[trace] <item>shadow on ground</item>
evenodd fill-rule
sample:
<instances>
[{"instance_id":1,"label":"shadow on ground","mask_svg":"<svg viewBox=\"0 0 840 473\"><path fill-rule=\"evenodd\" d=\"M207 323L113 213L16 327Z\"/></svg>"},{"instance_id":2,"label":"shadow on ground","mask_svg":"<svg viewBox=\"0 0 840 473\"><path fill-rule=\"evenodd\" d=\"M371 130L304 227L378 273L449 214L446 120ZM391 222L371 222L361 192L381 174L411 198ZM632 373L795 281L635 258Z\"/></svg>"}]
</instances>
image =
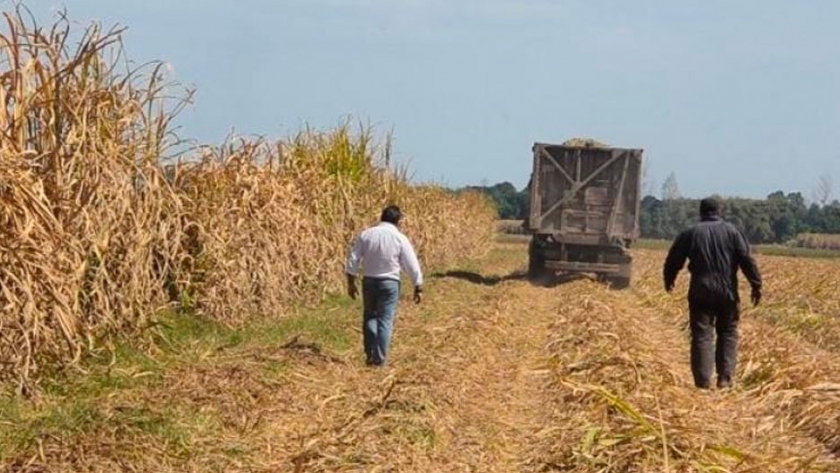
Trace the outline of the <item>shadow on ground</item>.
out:
<instances>
[{"instance_id":1,"label":"shadow on ground","mask_svg":"<svg viewBox=\"0 0 840 473\"><path fill-rule=\"evenodd\" d=\"M588 275L580 274L546 275L536 278L530 278L526 272L522 271L516 271L504 276L492 275L494 276L486 276L470 271L454 270L441 273L434 273L431 277L437 279L458 279L467 281L474 284L488 286L494 286L506 281L529 281L533 286L546 287L554 287L571 282L584 279L594 279Z\"/></svg>"}]
</instances>

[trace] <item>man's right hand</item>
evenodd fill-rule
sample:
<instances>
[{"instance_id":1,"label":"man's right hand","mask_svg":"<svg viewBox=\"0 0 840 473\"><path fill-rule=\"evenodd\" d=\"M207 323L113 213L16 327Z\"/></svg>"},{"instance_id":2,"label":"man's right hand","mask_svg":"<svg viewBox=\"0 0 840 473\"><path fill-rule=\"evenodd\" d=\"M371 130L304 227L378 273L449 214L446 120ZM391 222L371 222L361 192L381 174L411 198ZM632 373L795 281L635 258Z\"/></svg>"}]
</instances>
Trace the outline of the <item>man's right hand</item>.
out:
<instances>
[{"instance_id":1,"label":"man's right hand","mask_svg":"<svg viewBox=\"0 0 840 473\"><path fill-rule=\"evenodd\" d=\"M753 288L751 294L751 301L754 307L759 305L762 296L761 291L759 288Z\"/></svg>"},{"instance_id":2,"label":"man's right hand","mask_svg":"<svg viewBox=\"0 0 840 473\"><path fill-rule=\"evenodd\" d=\"M348 295L351 299L355 300L358 295L358 289L356 283L356 276L351 274L347 274L347 285Z\"/></svg>"},{"instance_id":3,"label":"man's right hand","mask_svg":"<svg viewBox=\"0 0 840 473\"><path fill-rule=\"evenodd\" d=\"M423 293L421 288L420 287L416 287L414 293L413 299L415 304L420 304L422 301L423 297Z\"/></svg>"}]
</instances>

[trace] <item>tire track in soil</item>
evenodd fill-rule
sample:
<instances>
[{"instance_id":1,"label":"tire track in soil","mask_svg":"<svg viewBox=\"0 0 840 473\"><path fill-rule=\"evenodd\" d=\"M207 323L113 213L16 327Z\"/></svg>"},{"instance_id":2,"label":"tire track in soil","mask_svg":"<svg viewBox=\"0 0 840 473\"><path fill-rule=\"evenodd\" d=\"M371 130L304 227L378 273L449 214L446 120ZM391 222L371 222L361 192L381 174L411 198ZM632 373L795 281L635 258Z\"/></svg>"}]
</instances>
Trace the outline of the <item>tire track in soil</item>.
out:
<instances>
[{"instance_id":1,"label":"tire track in soil","mask_svg":"<svg viewBox=\"0 0 840 473\"><path fill-rule=\"evenodd\" d=\"M539 430L545 418L541 393L545 385L545 345L554 316L551 290L531 286L517 271L524 269L522 257L502 244L472 272L459 272L436 278L422 306L413 306L403 299L399 309L389 366L381 370L347 367L299 367L294 376L309 397L297 401L299 413L309 412L310 425L278 448L285 454L264 465L268 469L297 465L295 471L438 471L513 472L525 468L534 445L530 436ZM359 356L353 355L352 365L362 364Z\"/></svg>"}]
</instances>

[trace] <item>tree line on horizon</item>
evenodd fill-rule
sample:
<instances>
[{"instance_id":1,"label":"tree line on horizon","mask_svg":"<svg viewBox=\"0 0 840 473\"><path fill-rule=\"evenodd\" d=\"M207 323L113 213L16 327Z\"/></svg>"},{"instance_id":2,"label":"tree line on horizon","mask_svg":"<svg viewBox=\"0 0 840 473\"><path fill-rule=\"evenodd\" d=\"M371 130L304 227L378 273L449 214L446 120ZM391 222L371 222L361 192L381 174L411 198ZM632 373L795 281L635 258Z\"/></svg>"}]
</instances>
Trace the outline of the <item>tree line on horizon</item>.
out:
<instances>
[{"instance_id":1,"label":"tree line on horizon","mask_svg":"<svg viewBox=\"0 0 840 473\"><path fill-rule=\"evenodd\" d=\"M840 200L828 200L828 195L824 195L822 202L808 202L801 192L791 192L775 191L762 200L736 197L720 198L723 204L723 218L735 225L752 243L786 243L805 233L840 234ZM681 231L696 222L698 218L699 199L680 197L674 182L669 186L663 183L663 195L658 197L648 193L641 201L639 221L642 238L671 240ZM506 220L525 220L529 212L529 191L527 187L519 192L509 181L487 186L469 186L464 189L481 192L490 197L497 207L499 218Z\"/></svg>"}]
</instances>

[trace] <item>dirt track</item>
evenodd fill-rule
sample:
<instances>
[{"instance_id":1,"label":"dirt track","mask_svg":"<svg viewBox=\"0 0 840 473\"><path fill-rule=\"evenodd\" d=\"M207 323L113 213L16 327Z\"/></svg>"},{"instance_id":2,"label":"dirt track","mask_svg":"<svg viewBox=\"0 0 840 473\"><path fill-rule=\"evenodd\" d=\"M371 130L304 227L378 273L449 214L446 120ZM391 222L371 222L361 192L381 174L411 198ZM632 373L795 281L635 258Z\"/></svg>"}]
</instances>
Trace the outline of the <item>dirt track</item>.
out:
<instances>
[{"instance_id":1,"label":"dirt track","mask_svg":"<svg viewBox=\"0 0 840 473\"><path fill-rule=\"evenodd\" d=\"M658 292L659 253L637 254L637 281L630 291L609 291L591 280L577 280L551 287L532 286L520 275L525 263L522 246L501 244L488 258L472 267L435 276L425 306L401 305L391 366L381 372L348 367L299 367L298 379L314 379L303 411L315 413L312 426L282 448L297 460L298 471L635 471L797 471L840 471L826 444L811 428L790 428L791 418L777 411L782 401L756 393L753 385L726 392L699 392L693 388L688 364L688 346L680 297L667 297ZM747 371L756 367L756 340L745 340L743 358ZM747 339L768 328L751 318L744 323ZM281 468L285 461L281 455L273 466Z\"/></svg>"},{"instance_id":2,"label":"dirt track","mask_svg":"<svg viewBox=\"0 0 840 473\"><path fill-rule=\"evenodd\" d=\"M101 390L83 412L91 415L85 426L44 435L9 460L9 471L27 471L470 472L645 472L732 471L747 472L840 471L840 384L840 349L832 343L840 334L826 317L819 331L784 323L796 304L774 283L789 267L830 274L837 263L764 258L769 287L764 309L744 311L739 387L729 391L699 391L693 388L688 362L685 304L682 295L666 296L660 288L661 251L636 251L636 276L630 290L614 291L583 277L549 287L532 285L521 275L527 263L523 244L498 242L487 258L430 276L425 303L415 307L406 298L400 306L389 367L369 370L362 365L359 305L335 300L319 310L314 323L304 317L274 338L254 331L226 338L186 339L172 358L176 361L159 369L116 366L132 382ZM811 292L820 297L831 290L820 283ZM797 294L805 294L810 283L803 281ZM677 290L685 291L686 278L682 275ZM803 300L813 306L822 299Z\"/></svg>"}]
</instances>

